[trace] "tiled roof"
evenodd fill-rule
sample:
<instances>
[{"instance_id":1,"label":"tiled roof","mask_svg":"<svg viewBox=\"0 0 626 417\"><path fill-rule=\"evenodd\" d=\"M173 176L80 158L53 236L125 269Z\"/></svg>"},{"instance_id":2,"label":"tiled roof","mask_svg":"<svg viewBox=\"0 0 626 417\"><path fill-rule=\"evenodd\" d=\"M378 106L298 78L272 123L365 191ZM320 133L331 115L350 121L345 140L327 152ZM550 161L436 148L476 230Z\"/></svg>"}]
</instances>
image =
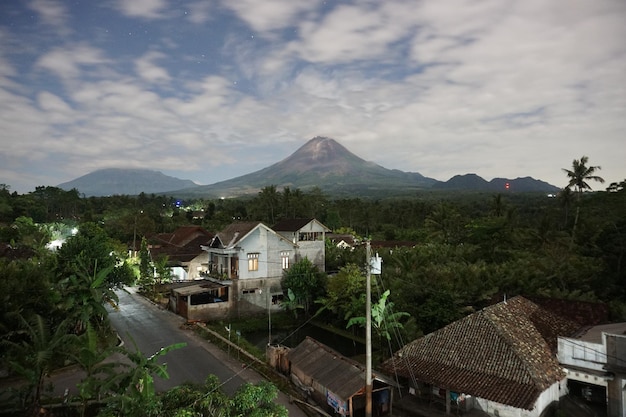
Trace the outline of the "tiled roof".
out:
<instances>
[{"instance_id":1,"label":"tiled roof","mask_svg":"<svg viewBox=\"0 0 626 417\"><path fill-rule=\"evenodd\" d=\"M307 218L305 219L284 219L280 221L272 227L273 230L278 231L297 231L315 219L311 218Z\"/></svg>"},{"instance_id":2,"label":"tiled roof","mask_svg":"<svg viewBox=\"0 0 626 417\"><path fill-rule=\"evenodd\" d=\"M159 234L152 238L151 254L153 258L163 255L167 255L170 263L183 262L188 262L202 253L201 245L205 245L210 242L213 236L210 232L198 226L184 226L179 228L174 233L165 233Z\"/></svg>"},{"instance_id":3,"label":"tiled roof","mask_svg":"<svg viewBox=\"0 0 626 417\"><path fill-rule=\"evenodd\" d=\"M213 235L205 229L199 226L181 226L171 233L164 233L158 234L152 239L153 241L181 247L186 245L199 236L208 237L207 241L211 239Z\"/></svg>"},{"instance_id":4,"label":"tiled roof","mask_svg":"<svg viewBox=\"0 0 626 417\"><path fill-rule=\"evenodd\" d=\"M245 236L262 223L263 222L246 222L232 223L216 234L215 238L211 244L212 247L216 247L231 248L235 246L239 240Z\"/></svg>"},{"instance_id":5,"label":"tiled roof","mask_svg":"<svg viewBox=\"0 0 626 417\"><path fill-rule=\"evenodd\" d=\"M563 379L565 375L556 358L556 336L570 336L578 330L578 325L544 310L524 297L516 297L510 300L488 307L408 344L382 365L384 371L431 384L457 392L475 396L515 407L529 410L533 408L538 396L551 385Z\"/></svg>"}]
</instances>

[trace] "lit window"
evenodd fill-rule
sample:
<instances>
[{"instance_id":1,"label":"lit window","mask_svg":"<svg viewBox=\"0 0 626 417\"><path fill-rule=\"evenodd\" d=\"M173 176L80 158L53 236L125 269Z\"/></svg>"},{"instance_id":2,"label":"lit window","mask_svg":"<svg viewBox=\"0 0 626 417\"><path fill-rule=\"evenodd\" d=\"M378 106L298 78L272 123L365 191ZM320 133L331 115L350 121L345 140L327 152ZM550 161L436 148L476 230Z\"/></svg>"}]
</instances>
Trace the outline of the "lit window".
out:
<instances>
[{"instance_id":1,"label":"lit window","mask_svg":"<svg viewBox=\"0 0 626 417\"><path fill-rule=\"evenodd\" d=\"M250 253L247 255L248 259L248 270L251 271L258 271L258 263L259 253Z\"/></svg>"},{"instance_id":2,"label":"lit window","mask_svg":"<svg viewBox=\"0 0 626 417\"><path fill-rule=\"evenodd\" d=\"M288 269L289 267L289 253L288 251L285 251L281 252L281 257L282 269Z\"/></svg>"}]
</instances>

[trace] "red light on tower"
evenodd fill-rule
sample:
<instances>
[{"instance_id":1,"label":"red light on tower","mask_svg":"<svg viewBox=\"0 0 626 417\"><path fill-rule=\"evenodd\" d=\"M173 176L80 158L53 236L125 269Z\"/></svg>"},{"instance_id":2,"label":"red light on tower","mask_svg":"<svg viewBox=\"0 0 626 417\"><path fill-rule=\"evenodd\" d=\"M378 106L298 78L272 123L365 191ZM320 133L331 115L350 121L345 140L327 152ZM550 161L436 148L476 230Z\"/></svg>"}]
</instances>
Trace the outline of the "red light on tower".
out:
<instances>
[{"instance_id":1,"label":"red light on tower","mask_svg":"<svg viewBox=\"0 0 626 417\"><path fill-rule=\"evenodd\" d=\"M510 189L510 184L511 183L507 182L505 184L505 189L508 189L506 190Z\"/></svg>"}]
</instances>

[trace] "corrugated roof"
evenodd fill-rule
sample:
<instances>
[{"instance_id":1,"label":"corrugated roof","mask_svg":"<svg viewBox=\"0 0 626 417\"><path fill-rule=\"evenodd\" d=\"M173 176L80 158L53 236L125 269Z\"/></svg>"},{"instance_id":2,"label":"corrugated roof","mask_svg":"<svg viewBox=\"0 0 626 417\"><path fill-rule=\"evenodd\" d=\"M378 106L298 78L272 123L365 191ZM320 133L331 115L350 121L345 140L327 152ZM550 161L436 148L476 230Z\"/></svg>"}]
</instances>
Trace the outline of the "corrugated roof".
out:
<instances>
[{"instance_id":1,"label":"corrugated roof","mask_svg":"<svg viewBox=\"0 0 626 417\"><path fill-rule=\"evenodd\" d=\"M212 289L218 289L226 286L221 284L210 282L203 282L205 283L191 285L173 289L173 292L184 296L189 295L198 294L206 292Z\"/></svg>"},{"instance_id":2,"label":"corrugated roof","mask_svg":"<svg viewBox=\"0 0 626 417\"><path fill-rule=\"evenodd\" d=\"M566 336L574 334L579 326L573 322L557 316L522 297L516 297L510 300L488 307L408 344L382 365L384 371L426 382L440 387L528 410L532 409L539 395L552 384L563 379L565 375L556 358L556 340L559 335Z\"/></svg>"},{"instance_id":3,"label":"corrugated roof","mask_svg":"<svg viewBox=\"0 0 626 417\"><path fill-rule=\"evenodd\" d=\"M334 350L310 337L306 337L299 345L288 352L288 358L294 366L345 401L365 389L365 367L357 362L343 356ZM378 379L384 382L389 380L373 371L371 379Z\"/></svg>"}]
</instances>

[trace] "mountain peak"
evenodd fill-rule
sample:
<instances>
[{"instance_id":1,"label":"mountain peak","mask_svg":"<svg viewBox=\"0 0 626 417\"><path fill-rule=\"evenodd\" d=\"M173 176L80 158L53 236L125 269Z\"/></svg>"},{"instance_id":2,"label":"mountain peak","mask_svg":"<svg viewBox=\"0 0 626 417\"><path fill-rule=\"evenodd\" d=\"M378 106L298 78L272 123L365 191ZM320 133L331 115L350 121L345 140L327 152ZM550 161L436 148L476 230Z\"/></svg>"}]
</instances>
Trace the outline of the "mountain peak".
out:
<instances>
[{"instance_id":1,"label":"mountain peak","mask_svg":"<svg viewBox=\"0 0 626 417\"><path fill-rule=\"evenodd\" d=\"M370 164L352 153L332 138L318 136L310 140L288 157L274 165L275 168L292 172L315 172L324 176L335 174L340 175L347 174L355 165Z\"/></svg>"},{"instance_id":2,"label":"mountain peak","mask_svg":"<svg viewBox=\"0 0 626 417\"><path fill-rule=\"evenodd\" d=\"M313 162L319 163L322 162L328 162L350 152L347 149L331 138L323 137L318 136L310 140L291 156L296 156L299 154L303 154Z\"/></svg>"}]
</instances>

